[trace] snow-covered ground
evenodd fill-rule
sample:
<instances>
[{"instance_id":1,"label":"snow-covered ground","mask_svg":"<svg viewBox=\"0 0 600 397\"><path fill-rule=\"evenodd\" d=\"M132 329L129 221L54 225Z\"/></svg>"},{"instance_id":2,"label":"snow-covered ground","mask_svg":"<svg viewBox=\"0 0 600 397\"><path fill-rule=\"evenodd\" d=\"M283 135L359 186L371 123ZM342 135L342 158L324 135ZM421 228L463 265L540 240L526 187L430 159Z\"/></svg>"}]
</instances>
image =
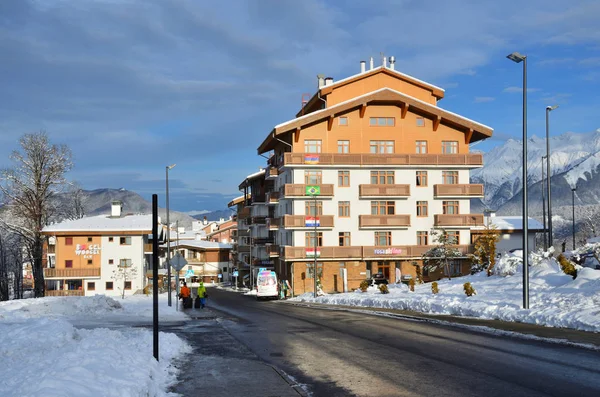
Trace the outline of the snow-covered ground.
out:
<instances>
[{"instance_id":1,"label":"snow-covered ground","mask_svg":"<svg viewBox=\"0 0 600 397\"><path fill-rule=\"evenodd\" d=\"M152 323L152 297L141 295L130 296L123 300L99 295L92 297L51 297L0 302L0 386L0 396L168 396L167 389L176 379L176 372L172 363L192 349L176 335L169 333L159 333L159 363L153 358L153 334L151 329L127 326ZM187 318L185 314L166 304L167 295L161 295L159 301L159 321L175 321ZM98 328L102 324L122 324L116 327Z\"/></svg>"},{"instance_id":2,"label":"snow-covered ground","mask_svg":"<svg viewBox=\"0 0 600 397\"><path fill-rule=\"evenodd\" d=\"M600 332L600 270L578 267L578 275L576 279L563 273L555 259L532 258L529 275L530 309L522 309L523 298L522 261L520 251L514 255L505 255L496 266L497 274L488 277L484 272L470 276L438 281L439 294L432 294L431 283L415 285L415 291L411 292L407 286L400 284L389 284L389 294L382 294L377 287L369 287L365 293L360 291L338 294L329 294L315 298L309 293L293 298L293 301L326 303L327 304L409 310L425 313L475 317L519 322ZM476 289L476 295L467 297L463 289L463 284L468 282Z\"/></svg>"}]
</instances>

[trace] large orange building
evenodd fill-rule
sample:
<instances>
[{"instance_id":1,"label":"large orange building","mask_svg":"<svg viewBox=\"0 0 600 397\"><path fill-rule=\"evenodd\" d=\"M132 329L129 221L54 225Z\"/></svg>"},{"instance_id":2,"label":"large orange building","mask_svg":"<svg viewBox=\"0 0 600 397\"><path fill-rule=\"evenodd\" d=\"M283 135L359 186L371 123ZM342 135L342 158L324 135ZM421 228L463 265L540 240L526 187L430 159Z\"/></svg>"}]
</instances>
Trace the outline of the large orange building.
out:
<instances>
[{"instance_id":1,"label":"large orange building","mask_svg":"<svg viewBox=\"0 0 600 397\"><path fill-rule=\"evenodd\" d=\"M483 225L483 214L470 214L470 198L483 197L483 185L469 183L469 170L483 166L482 155L469 153L469 144L492 136L492 128L439 107L437 102L445 97L443 89L395 70L392 57L389 64L367 69L362 61L360 73L337 82L318 76L318 91L306 102L295 118L274 126L257 150L259 154L270 153L270 158L264 172L251 175L240 184L240 188L249 199L238 201L238 233L248 228L251 257L276 270L280 278L290 280L295 294L312 291L314 258L325 292L346 291L357 288L360 282L374 273L383 273L391 283L415 277L417 267L422 265L422 255L434 245L430 231L437 229L456 238L463 257L453 262L451 269L453 275L464 274L469 267L465 257L472 248L471 229ZM238 238L238 251L244 242ZM443 274L430 274L431 280Z\"/></svg>"}]
</instances>

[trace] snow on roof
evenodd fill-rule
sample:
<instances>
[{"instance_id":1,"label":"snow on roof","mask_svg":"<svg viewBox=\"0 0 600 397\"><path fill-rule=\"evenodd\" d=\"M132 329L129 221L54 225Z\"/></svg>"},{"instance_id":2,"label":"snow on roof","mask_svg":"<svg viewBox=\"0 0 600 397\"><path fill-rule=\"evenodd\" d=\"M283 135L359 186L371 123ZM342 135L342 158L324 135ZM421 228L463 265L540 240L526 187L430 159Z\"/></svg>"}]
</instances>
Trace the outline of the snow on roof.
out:
<instances>
[{"instance_id":1,"label":"snow on roof","mask_svg":"<svg viewBox=\"0 0 600 397\"><path fill-rule=\"evenodd\" d=\"M66 221L44 227L43 232L52 233L50 232L85 231L115 231L119 230L126 231L148 231L152 229L152 214L146 214L144 215L128 215L121 217L112 217L109 215L102 215Z\"/></svg>"},{"instance_id":2,"label":"snow on roof","mask_svg":"<svg viewBox=\"0 0 600 397\"><path fill-rule=\"evenodd\" d=\"M246 179L251 179L259 176L265 174L265 169L261 169L261 170L255 173L251 174L246 177Z\"/></svg>"},{"instance_id":3,"label":"snow on roof","mask_svg":"<svg viewBox=\"0 0 600 397\"><path fill-rule=\"evenodd\" d=\"M489 218L493 226L494 225L500 230L522 230L522 216L493 216ZM534 219L529 217L528 220L528 229L543 229L543 225L538 221Z\"/></svg>"},{"instance_id":4,"label":"snow on roof","mask_svg":"<svg viewBox=\"0 0 600 397\"><path fill-rule=\"evenodd\" d=\"M214 248L227 249L231 249L231 244L222 243L203 240L187 240L185 241L181 241L177 242L177 241L171 243L171 248L179 246L193 247L200 248Z\"/></svg>"}]
</instances>

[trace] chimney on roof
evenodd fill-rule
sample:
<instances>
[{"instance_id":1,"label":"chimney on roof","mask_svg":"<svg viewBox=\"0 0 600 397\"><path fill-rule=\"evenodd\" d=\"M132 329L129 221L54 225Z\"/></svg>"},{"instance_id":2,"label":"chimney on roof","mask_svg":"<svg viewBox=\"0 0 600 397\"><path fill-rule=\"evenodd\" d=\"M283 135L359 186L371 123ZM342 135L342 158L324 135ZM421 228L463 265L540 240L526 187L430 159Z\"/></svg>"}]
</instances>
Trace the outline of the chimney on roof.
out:
<instances>
[{"instance_id":1,"label":"chimney on roof","mask_svg":"<svg viewBox=\"0 0 600 397\"><path fill-rule=\"evenodd\" d=\"M373 70L374 66L374 61L373 57L370 57L370 70Z\"/></svg>"},{"instance_id":2,"label":"chimney on roof","mask_svg":"<svg viewBox=\"0 0 600 397\"><path fill-rule=\"evenodd\" d=\"M321 74L319 74L317 75L318 85L318 89L322 88L325 84L325 76Z\"/></svg>"},{"instance_id":3,"label":"chimney on roof","mask_svg":"<svg viewBox=\"0 0 600 397\"><path fill-rule=\"evenodd\" d=\"M396 61L394 56L390 56L389 59L390 69L395 70L395 61Z\"/></svg>"},{"instance_id":4,"label":"chimney on roof","mask_svg":"<svg viewBox=\"0 0 600 397\"><path fill-rule=\"evenodd\" d=\"M333 79L332 77L328 77L326 78L325 79L325 86L328 86L333 84Z\"/></svg>"},{"instance_id":5,"label":"chimney on roof","mask_svg":"<svg viewBox=\"0 0 600 397\"><path fill-rule=\"evenodd\" d=\"M366 70L366 62L364 61L360 61L360 69L361 73L364 73Z\"/></svg>"},{"instance_id":6,"label":"chimney on roof","mask_svg":"<svg viewBox=\"0 0 600 397\"><path fill-rule=\"evenodd\" d=\"M383 67L387 67L387 59L382 53L382 65Z\"/></svg>"},{"instance_id":7,"label":"chimney on roof","mask_svg":"<svg viewBox=\"0 0 600 397\"><path fill-rule=\"evenodd\" d=\"M207 222L207 218L205 215L203 218L203 224L206 225L207 225L208 221Z\"/></svg>"},{"instance_id":8,"label":"chimney on roof","mask_svg":"<svg viewBox=\"0 0 600 397\"><path fill-rule=\"evenodd\" d=\"M113 200L111 203L111 217L120 217L122 212L123 204L121 201L117 200Z\"/></svg>"}]
</instances>

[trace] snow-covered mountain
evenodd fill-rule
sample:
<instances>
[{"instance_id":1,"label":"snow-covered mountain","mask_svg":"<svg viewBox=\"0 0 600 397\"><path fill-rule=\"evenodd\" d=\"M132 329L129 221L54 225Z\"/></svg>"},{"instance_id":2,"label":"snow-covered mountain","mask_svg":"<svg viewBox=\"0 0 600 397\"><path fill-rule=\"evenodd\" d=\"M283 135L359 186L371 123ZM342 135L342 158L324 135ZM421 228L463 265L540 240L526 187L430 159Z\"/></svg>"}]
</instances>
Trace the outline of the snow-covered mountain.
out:
<instances>
[{"instance_id":1,"label":"snow-covered mountain","mask_svg":"<svg viewBox=\"0 0 600 397\"><path fill-rule=\"evenodd\" d=\"M571 194L570 187L586 187L586 204L600 204L600 184L591 182L596 179L600 162L600 129L589 133L576 133L570 132L550 138L551 156L551 168L553 192L553 205L565 205L571 201ZM522 172L522 141L510 139L503 144L484 154L484 167L471 172L471 183L484 183L485 191L485 196L482 203L474 206L489 208L509 213L508 208L516 205L516 201L521 202ZM528 183L530 194L529 201L531 209L536 209L536 201L541 201L542 156L546 155L546 145L545 138L534 136L528 140Z\"/></svg>"}]
</instances>

